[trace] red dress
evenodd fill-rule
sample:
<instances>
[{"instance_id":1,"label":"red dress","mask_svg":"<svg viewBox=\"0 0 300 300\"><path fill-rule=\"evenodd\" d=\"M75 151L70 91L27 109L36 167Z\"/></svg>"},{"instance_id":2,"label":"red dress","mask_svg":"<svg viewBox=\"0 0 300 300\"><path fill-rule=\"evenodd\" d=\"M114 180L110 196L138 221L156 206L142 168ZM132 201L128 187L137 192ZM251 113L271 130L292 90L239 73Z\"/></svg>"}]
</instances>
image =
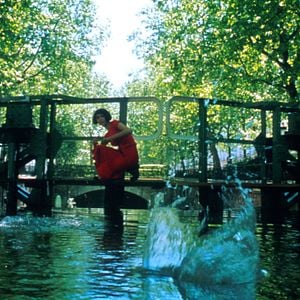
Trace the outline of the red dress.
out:
<instances>
[{"instance_id":1,"label":"red dress","mask_svg":"<svg viewBox=\"0 0 300 300\"><path fill-rule=\"evenodd\" d=\"M114 140L111 144L114 146L118 146L118 150L113 148L105 145L95 145L93 151L93 155L95 160L95 164L97 172L100 178L104 180L113 179L119 179L123 177L126 170L133 167L137 165L139 159L135 140L131 134L130 134ZM119 121L113 119L110 123L109 128L107 132L104 136L105 138L113 135L121 131L118 128Z\"/></svg>"}]
</instances>

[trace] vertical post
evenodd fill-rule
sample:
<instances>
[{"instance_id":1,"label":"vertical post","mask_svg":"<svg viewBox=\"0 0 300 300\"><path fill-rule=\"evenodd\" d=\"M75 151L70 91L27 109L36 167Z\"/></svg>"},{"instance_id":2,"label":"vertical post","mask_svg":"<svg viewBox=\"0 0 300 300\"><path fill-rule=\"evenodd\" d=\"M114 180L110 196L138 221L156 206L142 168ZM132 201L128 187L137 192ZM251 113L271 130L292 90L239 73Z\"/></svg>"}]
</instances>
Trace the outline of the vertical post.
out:
<instances>
[{"instance_id":1,"label":"vertical post","mask_svg":"<svg viewBox=\"0 0 300 300\"><path fill-rule=\"evenodd\" d=\"M120 101L120 105L119 118L122 123L127 124L127 120L128 104L128 100L127 98L123 98L121 102Z\"/></svg>"},{"instance_id":2,"label":"vertical post","mask_svg":"<svg viewBox=\"0 0 300 300\"><path fill-rule=\"evenodd\" d=\"M55 120L56 118L56 103L51 103L50 118L50 122L49 137L47 147L47 153L49 157L49 162L48 167L47 178L51 180L52 180L54 168L54 158L55 144L54 146L55 141L54 132L56 128Z\"/></svg>"},{"instance_id":3,"label":"vertical post","mask_svg":"<svg viewBox=\"0 0 300 300\"><path fill-rule=\"evenodd\" d=\"M286 214L288 210L287 203L284 196L285 192L282 188L278 187L279 188L272 187L269 188L267 187L261 189L261 221L264 223L272 222L273 223L281 223L284 221Z\"/></svg>"},{"instance_id":4,"label":"vertical post","mask_svg":"<svg viewBox=\"0 0 300 300\"><path fill-rule=\"evenodd\" d=\"M261 151L262 155L263 156L259 157L260 163L260 170L262 181L262 183L266 183L267 177L266 159L265 150L266 144L265 146L266 136L266 110L262 109L264 110L261 110L261 134L263 138L263 145L258 145L258 147L262 147L263 151Z\"/></svg>"},{"instance_id":5,"label":"vertical post","mask_svg":"<svg viewBox=\"0 0 300 300\"><path fill-rule=\"evenodd\" d=\"M281 154L280 156L281 148L281 144L280 137L281 133L280 128L280 108L277 104L273 111L273 125L272 123L273 128L272 129L273 133L272 154L272 175L273 183L280 183L281 181Z\"/></svg>"},{"instance_id":6,"label":"vertical post","mask_svg":"<svg viewBox=\"0 0 300 300\"><path fill-rule=\"evenodd\" d=\"M46 99L42 98L41 100L40 115L40 128L41 136L40 143L39 147L40 147L39 155L36 162L36 171L37 179L41 180L45 179L45 175L46 151L47 131L48 112Z\"/></svg>"},{"instance_id":7,"label":"vertical post","mask_svg":"<svg viewBox=\"0 0 300 300\"><path fill-rule=\"evenodd\" d=\"M49 158L48 168L47 173L47 179L49 187L49 205L53 206L53 183L54 163L54 155L55 157L54 151L56 151L55 138L54 134L56 127L56 103L51 102L50 119L49 139L47 139L47 155Z\"/></svg>"},{"instance_id":8,"label":"vertical post","mask_svg":"<svg viewBox=\"0 0 300 300\"><path fill-rule=\"evenodd\" d=\"M16 143L12 141L8 144L8 172L7 170L8 184L7 202L6 209L6 215L10 216L18 214L17 213L17 194L16 187L17 189L16 181L17 177L16 166L16 152L17 150Z\"/></svg>"},{"instance_id":9,"label":"vertical post","mask_svg":"<svg viewBox=\"0 0 300 300\"><path fill-rule=\"evenodd\" d=\"M199 181L202 182L207 182L207 109L203 100L199 98L199 137L198 141L199 153Z\"/></svg>"},{"instance_id":10,"label":"vertical post","mask_svg":"<svg viewBox=\"0 0 300 300\"><path fill-rule=\"evenodd\" d=\"M263 188L261 191L261 216L263 222L269 222L269 221L281 223L284 219L285 214L287 210L287 205L285 201L284 193L285 191L280 188L274 188ZM272 143L272 176L273 184L277 184L281 183L282 176L281 171L281 166L282 162L281 151L282 147L281 142L280 117L280 108L278 104L273 108L272 125L272 130L273 134Z\"/></svg>"},{"instance_id":11,"label":"vertical post","mask_svg":"<svg viewBox=\"0 0 300 300\"><path fill-rule=\"evenodd\" d=\"M109 180L105 183L104 204L104 212L106 219L116 225L122 225L123 221L123 215L121 209L121 207L124 201L124 183L122 179L118 180Z\"/></svg>"},{"instance_id":12,"label":"vertical post","mask_svg":"<svg viewBox=\"0 0 300 300\"><path fill-rule=\"evenodd\" d=\"M34 204L33 208L38 215L51 215L51 201L49 193L49 184L46 180L46 171L47 165L46 167L47 157L47 135L48 113L48 99L42 97L41 101L40 114L40 135L41 133L40 140L41 144L40 145L40 154L37 158L36 163L36 172L37 178L40 182L39 189L33 192L32 193Z\"/></svg>"},{"instance_id":13,"label":"vertical post","mask_svg":"<svg viewBox=\"0 0 300 300\"><path fill-rule=\"evenodd\" d=\"M204 207L204 214L207 219L208 223L217 224L221 224L223 221L223 201L220 193L220 189L210 187L206 185L201 186L200 184L199 191L199 200L200 204ZM199 101L199 158L199 183L206 183L207 181L207 132L208 128L207 115L207 107L203 99Z\"/></svg>"}]
</instances>

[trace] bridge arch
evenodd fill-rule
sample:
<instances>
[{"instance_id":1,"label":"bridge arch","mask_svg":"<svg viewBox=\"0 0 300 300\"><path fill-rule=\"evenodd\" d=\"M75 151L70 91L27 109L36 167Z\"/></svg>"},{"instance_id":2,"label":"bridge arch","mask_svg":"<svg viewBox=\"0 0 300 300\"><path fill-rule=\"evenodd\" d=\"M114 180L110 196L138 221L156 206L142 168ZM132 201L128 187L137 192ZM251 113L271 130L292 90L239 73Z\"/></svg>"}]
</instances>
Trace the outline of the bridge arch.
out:
<instances>
[{"instance_id":1,"label":"bridge arch","mask_svg":"<svg viewBox=\"0 0 300 300\"><path fill-rule=\"evenodd\" d=\"M151 205L153 196L155 196L153 192L149 191L149 188L145 187L131 187L131 191L125 190L122 205L121 203L121 208L128 209L148 209ZM105 193L105 189L95 189L97 190L86 191L82 193L75 196L73 200L77 208L103 208L104 206Z\"/></svg>"}]
</instances>

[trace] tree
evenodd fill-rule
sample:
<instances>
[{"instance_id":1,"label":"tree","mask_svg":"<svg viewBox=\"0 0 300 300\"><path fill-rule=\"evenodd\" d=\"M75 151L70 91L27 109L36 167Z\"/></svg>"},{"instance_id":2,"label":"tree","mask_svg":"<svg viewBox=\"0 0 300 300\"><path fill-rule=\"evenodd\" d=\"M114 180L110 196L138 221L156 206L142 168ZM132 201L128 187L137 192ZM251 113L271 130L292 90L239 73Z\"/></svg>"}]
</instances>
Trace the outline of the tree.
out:
<instances>
[{"instance_id":1,"label":"tree","mask_svg":"<svg viewBox=\"0 0 300 300\"><path fill-rule=\"evenodd\" d=\"M166 89L172 94L186 94L192 96L224 98L251 100L264 100L299 101L299 68L300 62L299 39L299 6L296 0L243 1L235 0L214 1L194 0L171 0L165 1L153 0L155 9L145 11L145 23L152 34L139 43L139 52L154 70L154 79L160 83L160 89Z\"/></svg>"},{"instance_id":2,"label":"tree","mask_svg":"<svg viewBox=\"0 0 300 300\"><path fill-rule=\"evenodd\" d=\"M95 14L96 11L91 0L9 0L0 2L0 96L59 94L73 95L79 97L104 97L108 95L110 84L104 76L93 74L92 69L94 64L93 57L98 54L108 33L107 28L97 22ZM57 114L58 122L55 127L65 136L72 136L89 134L87 123L91 124L90 115L94 108L82 106L78 107L65 106L59 108ZM56 158L63 164L74 162L89 161L90 156L89 143L85 142L80 143L72 141L63 144ZM39 115L39 107L34 110L35 115Z\"/></svg>"},{"instance_id":3,"label":"tree","mask_svg":"<svg viewBox=\"0 0 300 300\"><path fill-rule=\"evenodd\" d=\"M105 37L105 30L95 20L95 11L91 0L41 0L37 1L31 0L8 0L0 4L0 94L4 96L24 94L39 94L64 93L81 95L90 90L91 81L86 80L92 77L99 82L104 80L92 76L91 72L93 64L92 57L98 53ZM107 87L107 81L102 84ZM94 86L99 88L99 83Z\"/></svg>"}]
</instances>

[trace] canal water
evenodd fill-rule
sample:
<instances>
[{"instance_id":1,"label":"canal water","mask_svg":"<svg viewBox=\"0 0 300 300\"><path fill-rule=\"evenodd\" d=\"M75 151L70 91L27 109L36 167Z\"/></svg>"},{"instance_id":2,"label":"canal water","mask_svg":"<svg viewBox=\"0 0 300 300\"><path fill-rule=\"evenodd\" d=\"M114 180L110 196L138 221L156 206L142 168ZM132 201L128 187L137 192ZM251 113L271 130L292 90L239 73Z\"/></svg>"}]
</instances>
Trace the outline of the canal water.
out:
<instances>
[{"instance_id":1,"label":"canal water","mask_svg":"<svg viewBox=\"0 0 300 300\"><path fill-rule=\"evenodd\" d=\"M293 215L287 218L284 224L255 224L252 208L246 207L234 213L232 218L224 220L224 226L210 226L206 233L199 235L199 223L196 211L178 211L173 208L161 208L149 210L124 210L124 226L115 226L105 221L102 210L98 209L90 210L76 209L55 214L52 218L39 218L27 214L10 217L3 217L0 221L0 299L73 299L154 299L278 299L300 299L300 287L299 228Z\"/></svg>"}]
</instances>

